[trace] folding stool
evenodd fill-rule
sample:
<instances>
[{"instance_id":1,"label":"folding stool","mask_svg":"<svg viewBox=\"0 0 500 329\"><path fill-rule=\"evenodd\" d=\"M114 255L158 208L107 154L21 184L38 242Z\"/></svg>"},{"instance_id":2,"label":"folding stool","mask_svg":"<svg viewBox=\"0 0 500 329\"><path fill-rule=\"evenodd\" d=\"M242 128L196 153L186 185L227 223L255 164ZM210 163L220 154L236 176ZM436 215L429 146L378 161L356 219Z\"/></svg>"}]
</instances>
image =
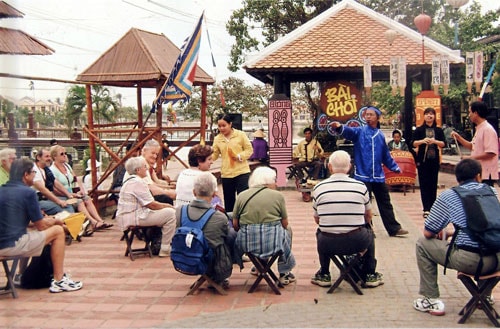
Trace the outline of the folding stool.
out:
<instances>
[{"instance_id":1,"label":"folding stool","mask_svg":"<svg viewBox=\"0 0 500 329\"><path fill-rule=\"evenodd\" d=\"M190 287L190 289L187 294L188 295L193 295L195 291L199 289L204 282L207 281L207 284L213 286L216 291L220 294L223 295L227 295L227 293L222 286L213 281L208 275L204 274L202 274Z\"/></svg>"},{"instance_id":2,"label":"folding stool","mask_svg":"<svg viewBox=\"0 0 500 329\"><path fill-rule=\"evenodd\" d=\"M364 295L356 281L363 280L359 274L355 269L356 265L358 265L366 251L367 250L363 250L350 259L346 257L348 255L334 255L330 257L339 270L340 271L340 275L335 282L329 289L326 293L333 293L335 289L339 286L342 281L346 280L352 287L358 295Z\"/></svg>"},{"instance_id":3,"label":"folding stool","mask_svg":"<svg viewBox=\"0 0 500 329\"><path fill-rule=\"evenodd\" d=\"M17 268L20 257L0 257L1 262L2 260L3 267L7 281L5 286L0 288L0 295L7 294L12 294L13 298L17 298L18 296L16 288L14 284L14 278ZM9 261L12 261L12 264L9 268Z\"/></svg>"},{"instance_id":4,"label":"folding stool","mask_svg":"<svg viewBox=\"0 0 500 329\"><path fill-rule=\"evenodd\" d=\"M129 226L123 233L121 240L125 240L127 246L126 249L125 256L129 256L132 261L135 261L134 257L138 255L149 255L149 257L152 257L151 242L147 237L146 230L149 227L145 226ZM144 238L145 245L143 248L139 248L133 249L132 244L135 236L141 236L141 234Z\"/></svg>"},{"instance_id":5,"label":"folding stool","mask_svg":"<svg viewBox=\"0 0 500 329\"><path fill-rule=\"evenodd\" d=\"M266 260L261 258L257 257L251 253L246 253L252 263L255 267L257 271L257 277L255 281L247 293L252 293L257 287L262 279L264 279L272 290L278 295L282 295L278 288L278 287L283 288L283 286L276 275L272 270L271 267L278 257L284 253L281 251L279 251Z\"/></svg>"},{"instance_id":6,"label":"folding stool","mask_svg":"<svg viewBox=\"0 0 500 329\"><path fill-rule=\"evenodd\" d=\"M458 314L462 316L457 323L464 324L467 320L478 307L481 308L495 327L500 327L500 324L498 320L500 316L493 307L486 299L488 293L492 291L492 290L500 280L500 271L499 271L492 274L478 277L480 278L477 284L474 280L474 275L467 274L460 272L457 273L457 277L464 285L470 293L472 297Z\"/></svg>"}]
</instances>

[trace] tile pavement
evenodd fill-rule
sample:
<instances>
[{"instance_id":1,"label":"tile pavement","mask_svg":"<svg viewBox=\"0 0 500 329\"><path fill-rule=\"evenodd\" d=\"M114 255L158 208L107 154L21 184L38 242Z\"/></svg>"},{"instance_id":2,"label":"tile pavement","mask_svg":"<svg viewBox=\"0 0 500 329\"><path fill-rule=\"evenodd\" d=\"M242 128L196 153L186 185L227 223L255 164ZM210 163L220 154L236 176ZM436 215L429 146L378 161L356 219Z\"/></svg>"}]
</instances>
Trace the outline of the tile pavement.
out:
<instances>
[{"instance_id":1,"label":"tile pavement","mask_svg":"<svg viewBox=\"0 0 500 329\"><path fill-rule=\"evenodd\" d=\"M377 271L384 273L385 285L372 289L365 289L363 297L356 295L348 284L343 283L335 293L327 295L326 289L310 284L309 278L318 268L311 204L302 202L300 194L292 190L284 190L289 217L294 232L293 251L298 262L294 272L298 280L282 289L282 296L276 296L262 283L252 295L247 292L254 279L247 265L241 272L235 265L228 296L220 296L205 288L193 296L185 296L195 278L177 273L168 258L139 258L133 261L124 256L125 244L120 240L121 234L116 226L106 232L96 232L93 237L86 238L80 243L75 242L66 249L65 268L73 277L84 282L84 288L79 292L51 294L46 290L19 290L19 298L15 300L8 296L0 296L0 328L152 328L175 327L424 327L464 327L458 324L458 312L468 299L468 294L456 278L456 271L448 271L445 277L439 269L439 280L442 298L446 304L447 315L443 317L435 317L413 310L411 302L417 296L419 276L415 261L414 245L421 232L423 222L418 190L405 194L396 191L391 194L398 220L411 233L405 238L394 238L387 235L378 216L374 217L378 266ZM469 320L466 327L489 327L490 323L482 312L478 311ZM447 187L454 185L453 175L441 173L439 182ZM493 295L500 300L498 288ZM338 274L332 266L332 277Z\"/></svg>"}]
</instances>

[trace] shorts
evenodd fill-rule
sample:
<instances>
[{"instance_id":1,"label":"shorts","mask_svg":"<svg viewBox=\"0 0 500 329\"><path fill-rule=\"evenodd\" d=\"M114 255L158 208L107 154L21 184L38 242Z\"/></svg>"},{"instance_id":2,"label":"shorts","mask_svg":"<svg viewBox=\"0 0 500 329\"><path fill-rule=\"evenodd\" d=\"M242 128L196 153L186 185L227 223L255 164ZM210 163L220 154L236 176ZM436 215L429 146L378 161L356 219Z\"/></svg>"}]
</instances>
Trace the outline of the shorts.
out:
<instances>
[{"instance_id":1,"label":"shorts","mask_svg":"<svg viewBox=\"0 0 500 329\"><path fill-rule=\"evenodd\" d=\"M42 231L33 230L23 235L15 242L15 246L2 249L0 249L0 256L9 257L19 256L20 257L27 257L40 256L42 252L45 245L46 233Z\"/></svg>"}]
</instances>

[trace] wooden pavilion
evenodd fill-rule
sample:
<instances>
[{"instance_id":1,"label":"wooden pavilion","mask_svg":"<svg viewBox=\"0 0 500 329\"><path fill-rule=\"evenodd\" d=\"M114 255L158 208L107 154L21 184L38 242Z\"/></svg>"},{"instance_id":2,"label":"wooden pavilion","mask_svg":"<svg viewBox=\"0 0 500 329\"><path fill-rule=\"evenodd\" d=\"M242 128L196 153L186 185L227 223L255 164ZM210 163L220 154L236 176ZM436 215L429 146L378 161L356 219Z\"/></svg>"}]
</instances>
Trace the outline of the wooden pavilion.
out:
<instances>
[{"instance_id":1,"label":"wooden pavilion","mask_svg":"<svg viewBox=\"0 0 500 329\"><path fill-rule=\"evenodd\" d=\"M390 81L390 58L394 56L404 57L406 61L406 78L404 119L405 135L411 137L411 132L414 106L413 102L412 85L414 81L421 81L423 90L431 90L431 65L433 56L448 56L451 75L464 65L464 60L460 55L459 50L452 50L391 19L368 8L353 0L344 0L329 9L267 47L243 65L247 73L264 83L273 83L275 94L284 94L290 98L290 82L320 82L340 80L351 81L357 85L359 90L363 90L363 64L365 58L369 58L371 62L373 81ZM390 29L396 32L396 36L390 45L384 34Z\"/></svg>"},{"instance_id":2,"label":"wooden pavilion","mask_svg":"<svg viewBox=\"0 0 500 329\"><path fill-rule=\"evenodd\" d=\"M77 77L77 81L86 85L86 90L88 126L83 129L89 134L89 142L92 171L95 174L96 144L100 145L110 156L112 160L110 164L97 183L96 175L92 175L94 189L113 172L115 168L126 160L129 154L140 148L148 139L155 138L161 143L161 132L177 128L162 127L162 107L158 107L155 113L156 124L152 126L143 121L142 96L141 92L143 88L155 88L157 94L165 83L180 53L180 49L173 44L165 35L153 33L134 28L132 28L92 64ZM137 98L138 118L136 122L109 124L94 124L92 105L91 84L100 84L108 86L126 87L137 88ZM215 83L214 79L198 66L195 75L194 85L201 86L202 92L201 122L200 127L183 127L187 129L197 129L197 133L178 147L181 148L200 135L200 140L204 141L206 125L205 121L207 85ZM118 155L127 143L125 140L116 154L100 139L101 133L122 132L127 133L131 141L137 141L129 152L122 158ZM175 152L171 152L171 156L175 156ZM122 128L129 125L131 128ZM161 158L157 162L161 164ZM161 165L157 167L161 169Z\"/></svg>"}]
</instances>

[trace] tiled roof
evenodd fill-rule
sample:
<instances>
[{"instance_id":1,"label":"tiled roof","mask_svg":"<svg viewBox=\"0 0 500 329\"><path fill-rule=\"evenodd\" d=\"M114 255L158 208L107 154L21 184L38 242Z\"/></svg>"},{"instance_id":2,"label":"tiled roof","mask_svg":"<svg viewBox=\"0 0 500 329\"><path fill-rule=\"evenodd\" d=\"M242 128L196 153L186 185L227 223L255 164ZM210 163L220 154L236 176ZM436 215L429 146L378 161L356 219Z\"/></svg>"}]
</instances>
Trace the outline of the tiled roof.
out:
<instances>
[{"instance_id":1,"label":"tiled roof","mask_svg":"<svg viewBox=\"0 0 500 329\"><path fill-rule=\"evenodd\" d=\"M465 62L457 51L452 50L426 37L424 42L425 52L425 62L422 61L422 37L420 33L390 19L352 0L344 0L303 25L264 49L252 59L248 60L243 66L249 74L255 73L261 76L263 71L274 72L294 72L307 71L311 72L362 71L364 58L370 58L373 71L387 71L391 57L402 56L406 58L408 68L431 64L432 56L448 55L451 65ZM398 34L391 46L383 34L389 29L394 29Z\"/></svg>"},{"instance_id":2,"label":"tiled roof","mask_svg":"<svg viewBox=\"0 0 500 329\"><path fill-rule=\"evenodd\" d=\"M132 28L110 48L99 57L99 58L77 77L76 81L87 82L95 82L114 86L131 87L136 85L144 87L155 87L162 84L168 77L177 58L180 53L180 49L173 44L165 35L153 33L133 28ZM194 84L198 85L203 83L210 84L214 83L214 79L198 66L196 71Z\"/></svg>"}]
</instances>

